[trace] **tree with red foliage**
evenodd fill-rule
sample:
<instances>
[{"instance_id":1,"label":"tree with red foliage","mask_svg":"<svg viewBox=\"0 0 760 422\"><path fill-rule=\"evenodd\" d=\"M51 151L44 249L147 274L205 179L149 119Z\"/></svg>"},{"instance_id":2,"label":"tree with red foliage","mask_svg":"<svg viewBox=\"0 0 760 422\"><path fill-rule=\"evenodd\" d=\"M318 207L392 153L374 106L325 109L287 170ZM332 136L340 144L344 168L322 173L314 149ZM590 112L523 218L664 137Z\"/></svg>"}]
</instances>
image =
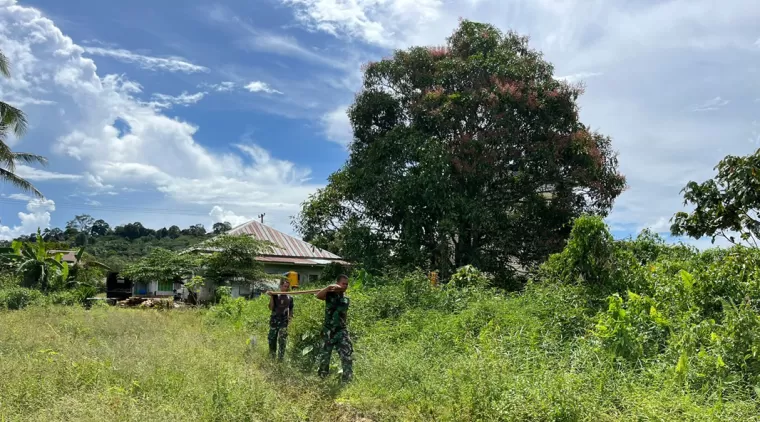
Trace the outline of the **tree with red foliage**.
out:
<instances>
[{"instance_id":1,"label":"tree with red foliage","mask_svg":"<svg viewBox=\"0 0 760 422\"><path fill-rule=\"evenodd\" d=\"M348 113L355 134L347 164L330 178L330 184L306 201L295 225L305 238L354 260L365 261L370 253L385 256L389 265L438 269L444 276L466 264L503 275L511 275L516 266L529 267L561 249L570 232L570 222L582 214L606 215L625 185L609 138L591 131L579 121L576 101L583 89L554 78L552 66L528 46L528 40L513 33L504 34L492 26L463 20L445 47L417 47L394 53L393 57L364 66L364 84ZM358 252L347 246L362 244Z\"/></svg>"}]
</instances>

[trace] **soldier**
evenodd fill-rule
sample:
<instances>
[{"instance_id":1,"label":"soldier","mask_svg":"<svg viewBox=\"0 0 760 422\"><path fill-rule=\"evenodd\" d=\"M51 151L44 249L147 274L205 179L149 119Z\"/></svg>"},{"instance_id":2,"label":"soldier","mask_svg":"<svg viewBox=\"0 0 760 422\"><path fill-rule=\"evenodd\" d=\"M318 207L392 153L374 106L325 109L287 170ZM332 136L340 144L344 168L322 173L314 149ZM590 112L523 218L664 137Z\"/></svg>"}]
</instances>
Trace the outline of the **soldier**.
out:
<instances>
[{"instance_id":1,"label":"soldier","mask_svg":"<svg viewBox=\"0 0 760 422\"><path fill-rule=\"evenodd\" d=\"M348 276L340 275L337 279L337 283L326 287L316 294L317 299L326 301L325 310L325 318L323 327L324 345L320 355L319 370L319 375L324 378L328 375L331 356L333 348L337 348L338 354L341 360L343 371L343 382L352 380L352 344L347 327L347 313L349 305L349 299L343 295L348 286Z\"/></svg>"},{"instance_id":2,"label":"soldier","mask_svg":"<svg viewBox=\"0 0 760 422\"><path fill-rule=\"evenodd\" d=\"M287 330L289 323L292 318L294 305L292 296L285 294L275 294L271 292L266 293L270 295L269 308L272 312L270 318L270 328L268 338L270 355L273 359L276 353L279 360L283 361L287 339ZM290 288L290 284L288 278L282 278L279 286L281 292L288 292Z\"/></svg>"}]
</instances>

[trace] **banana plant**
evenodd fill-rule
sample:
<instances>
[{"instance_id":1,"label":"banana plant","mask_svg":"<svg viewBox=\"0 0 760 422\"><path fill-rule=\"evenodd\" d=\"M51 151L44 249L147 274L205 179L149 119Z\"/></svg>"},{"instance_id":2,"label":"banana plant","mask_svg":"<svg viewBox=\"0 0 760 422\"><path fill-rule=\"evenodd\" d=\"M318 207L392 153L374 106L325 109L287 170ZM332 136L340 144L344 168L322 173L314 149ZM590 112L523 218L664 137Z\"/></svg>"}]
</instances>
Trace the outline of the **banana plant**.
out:
<instances>
[{"instance_id":1,"label":"banana plant","mask_svg":"<svg viewBox=\"0 0 760 422\"><path fill-rule=\"evenodd\" d=\"M62 254L60 253L51 256L42 240L40 231L38 228L38 241L34 243L25 243L18 241L14 241L11 248L6 248L0 251L0 257L15 264L17 273L22 276L22 286L47 291L51 289L53 281L68 279L69 269L68 264L62 261Z\"/></svg>"}]
</instances>

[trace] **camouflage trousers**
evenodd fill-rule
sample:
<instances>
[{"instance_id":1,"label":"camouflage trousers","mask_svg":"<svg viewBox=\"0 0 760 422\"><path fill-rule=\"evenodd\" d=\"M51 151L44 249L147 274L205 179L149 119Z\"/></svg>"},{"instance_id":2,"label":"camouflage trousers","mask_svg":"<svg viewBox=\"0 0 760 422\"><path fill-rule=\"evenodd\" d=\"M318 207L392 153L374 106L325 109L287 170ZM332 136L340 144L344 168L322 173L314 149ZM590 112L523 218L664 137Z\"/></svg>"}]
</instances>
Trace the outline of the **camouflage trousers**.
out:
<instances>
[{"instance_id":1,"label":"camouflage trousers","mask_svg":"<svg viewBox=\"0 0 760 422\"><path fill-rule=\"evenodd\" d=\"M268 335L268 340L270 356L274 358L276 354L279 360L283 360L286 347L288 332L288 321L287 317L272 316L270 319L270 329Z\"/></svg>"},{"instance_id":2,"label":"camouflage trousers","mask_svg":"<svg viewBox=\"0 0 760 422\"><path fill-rule=\"evenodd\" d=\"M347 330L343 329L337 330L324 330L324 344L319 357L319 376L326 377L329 373L329 367L333 349L336 349L341 361L343 372L343 380L347 381L351 380L353 375L352 364L352 356L353 348L351 340Z\"/></svg>"}]
</instances>

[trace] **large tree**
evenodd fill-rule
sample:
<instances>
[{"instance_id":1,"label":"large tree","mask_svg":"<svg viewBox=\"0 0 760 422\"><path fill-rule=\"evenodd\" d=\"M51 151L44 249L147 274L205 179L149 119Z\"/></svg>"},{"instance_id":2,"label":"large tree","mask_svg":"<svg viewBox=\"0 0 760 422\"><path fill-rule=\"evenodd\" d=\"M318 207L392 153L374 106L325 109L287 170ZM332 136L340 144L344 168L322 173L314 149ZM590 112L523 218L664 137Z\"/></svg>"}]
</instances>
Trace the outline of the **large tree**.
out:
<instances>
[{"instance_id":1,"label":"large tree","mask_svg":"<svg viewBox=\"0 0 760 422\"><path fill-rule=\"evenodd\" d=\"M30 182L16 174L16 165L19 163L27 163L25 164L37 163L45 165L47 162L45 158L39 155L21 152L14 152L6 143L7 136L12 133L17 137L23 136L27 128L27 122L25 114L19 109L12 106L0 100L0 181L7 182L21 190L29 192L39 197L44 197ZM0 74L5 77L10 77L9 63L5 55L0 52Z\"/></svg>"},{"instance_id":2,"label":"large tree","mask_svg":"<svg viewBox=\"0 0 760 422\"><path fill-rule=\"evenodd\" d=\"M680 211L674 215L671 231L675 236L687 235L698 239L703 236L709 236L714 243L716 237L722 237L734 244L744 243L752 247L758 248L760 240L760 150L746 156L727 156L716 165L717 175L701 184L691 180L683 189L684 205L691 205L695 208L689 213Z\"/></svg>"},{"instance_id":3,"label":"large tree","mask_svg":"<svg viewBox=\"0 0 760 422\"><path fill-rule=\"evenodd\" d=\"M307 200L295 222L297 230L308 240L362 263L382 256L391 264L440 270L444 276L457 267L470 264L487 271L508 274L518 265L531 265L562 249L574 219L582 214L606 215L625 185L625 179L617 170L617 159L608 137L594 132L580 122L576 102L583 88L553 78L553 67L528 46L527 39L512 33L502 33L492 26L463 20L444 47L418 47L396 52L392 57L365 66L363 86L348 112L354 135L347 164L330 177L328 185Z\"/></svg>"}]
</instances>

